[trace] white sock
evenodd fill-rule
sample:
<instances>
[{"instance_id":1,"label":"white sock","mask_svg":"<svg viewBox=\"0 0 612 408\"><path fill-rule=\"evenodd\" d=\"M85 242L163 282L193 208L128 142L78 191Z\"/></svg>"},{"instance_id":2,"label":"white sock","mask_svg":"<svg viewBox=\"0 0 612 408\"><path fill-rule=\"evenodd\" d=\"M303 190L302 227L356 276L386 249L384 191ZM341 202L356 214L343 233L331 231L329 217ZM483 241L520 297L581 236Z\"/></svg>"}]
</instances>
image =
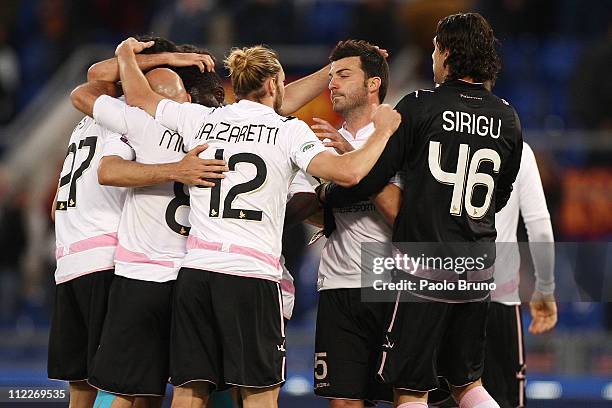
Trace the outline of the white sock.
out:
<instances>
[{"instance_id":1,"label":"white sock","mask_svg":"<svg viewBox=\"0 0 612 408\"><path fill-rule=\"evenodd\" d=\"M463 397L459 403L459 408L500 408L499 406L482 386L478 386L469 390Z\"/></svg>"}]
</instances>

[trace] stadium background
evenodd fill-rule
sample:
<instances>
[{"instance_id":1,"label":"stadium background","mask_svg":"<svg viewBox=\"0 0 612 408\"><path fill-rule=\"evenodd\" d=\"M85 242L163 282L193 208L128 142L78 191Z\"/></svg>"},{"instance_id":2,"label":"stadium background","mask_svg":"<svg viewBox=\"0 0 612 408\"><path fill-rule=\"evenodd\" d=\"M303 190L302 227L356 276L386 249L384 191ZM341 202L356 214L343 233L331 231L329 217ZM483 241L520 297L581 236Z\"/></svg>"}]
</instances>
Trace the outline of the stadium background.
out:
<instances>
[{"instance_id":1,"label":"stadium background","mask_svg":"<svg viewBox=\"0 0 612 408\"><path fill-rule=\"evenodd\" d=\"M431 60L431 39L438 19L453 12L477 10L488 18L502 43L503 69L494 92L515 106L523 123L525 140L535 149L557 241L609 242L612 230L612 0L404 0L292 0L183 0L165 1L129 0L2 0L0 16L0 386L56 385L46 380L46 342L53 294L54 246L53 227L48 214L69 134L81 116L69 105L68 92L85 79L86 68L95 61L113 56L114 46L128 35L151 32L179 43L193 43L208 47L220 62L232 46L266 43L278 50L289 81L325 65L329 51L338 40L350 37L368 40L390 51L391 81L387 103L395 104L406 92L432 85ZM558 327L551 334L527 337L528 395L532 407L587 407L612 406L612 308L608 302L560 302ZM311 390L316 292L315 287L319 248L303 249L313 229L303 227L290 231L285 251L297 285L296 311L288 329L288 381L281 393L290 406L324 406L323 401L313 399ZM340 125L325 94L297 113L300 118L322 117ZM612 263L608 243L606 268L609 273ZM612 281L599 282L609 292Z\"/></svg>"}]
</instances>

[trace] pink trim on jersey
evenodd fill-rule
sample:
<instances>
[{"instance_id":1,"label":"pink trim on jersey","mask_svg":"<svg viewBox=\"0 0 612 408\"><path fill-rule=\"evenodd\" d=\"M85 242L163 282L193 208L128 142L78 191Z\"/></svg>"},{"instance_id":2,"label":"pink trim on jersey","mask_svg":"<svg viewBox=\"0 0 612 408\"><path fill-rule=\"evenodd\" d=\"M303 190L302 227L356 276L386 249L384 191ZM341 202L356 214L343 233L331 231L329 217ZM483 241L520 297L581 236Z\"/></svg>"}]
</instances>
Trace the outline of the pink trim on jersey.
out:
<instances>
[{"instance_id":1,"label":"pink trim on jersey","mask_svg":"<svg viewBox=\"0 0 612 408\"><path fill-rule=\"evenodd\" d=\"M110 270L114 268L114 264L109 265L109 266L101 268L97 268L97 269L84 272L81 272L66 276L65 276L58 280L56 280L56 285L58 285L69 281L92 273Z\"/></svg>"},{"instance_id":2,"label":"pink trim on jersey","mask_svg":"<svg viewBox=\"0 0 612 408\"><path fill-rule=\"evenodd\" d=\"M514 279L512 280L504 283L498 286L497 286L495 290L491 292L491 296L496 298L507 295L512 294L518 289L519 285L519 281L518 279Z\"/></svg>"},{"instance_id":3,"label":"pink trim on jersey","mask_svg":"<svg viewBox=\"0 0 612 408\"><path fill-rule=\"evenodd\" d=\"M280 270L280 258L253 248L232 244L230 244L227 250L224 250L223 243L206 241L194 236L190 235L187 241L187 250L192 249L201 249L213 251L224 252L239 254L255 258L274 267L275 269Z\"/></svg>"},{"instance_id":4,"label":"pink trim on jersey","mask_svg":"<svg viewBox=\"0 0 612 408\"><path fill-rule=\"evenodd\" d=\"M165 267L171 268L175 268L174 262L170 261L154 260L150 258L145 254L129 250L119 244L117 247L115 254L115 261L121 262L132 263L140 263L153 264Z\"/></svg>"},{"instance_id":5,"label":"pink trim on jersey","mask_svg":"<svg viewBox=\"0 0 612 408\"><path fill-rule=\"evenodd\" d=\"M520 306L516 304L515 308L517 328L518 347L519 359L519 364L522 371L525 363L524 359L523 340L523 331L521 317ZM525 377L524 373L519 373L523 375L516 374L519 381L519 405L524 407L524 387Z\"/></svg>"},{"instance_id":6,"label":"pink trim on jersey","mask_svg":"<svg viewBox=\"0 0 612 408\"><path fill-rule=\"evenodd\" d=\"M281 279L280 284L281 291L285 293L290 293L288 294L294 295L295 293L295 287L293 283L289 280L285 279Z\"/></svg>"},{"instance_id":7,"label":"pink trim on jersey","mask_svg":"<svg viewBox=\"0 0 612 408\"><path fill-rule=\"evenodd\" d=\"M257 259L274 267L278 270L282 269L281 268L280 263L280 258L263 252L256 249L238 245L231 244L229 248L229 252L249 256Z\"/></svg>"},{"instance_id":8,"label":"pink trim on jersey","mask_svg":"<svg viewBox=\"0 0 612 408\"><path fill-rule=\"evenodd\" d=\"M56 248L56 259L69 255L93 249L104 247L112 247L117 246L118 240L117 233L116 232L112 233L109 233L96 236L72 243L69 247L68 253L64 253L66 248L60 246Z\"/></svg>"}]
</instances>

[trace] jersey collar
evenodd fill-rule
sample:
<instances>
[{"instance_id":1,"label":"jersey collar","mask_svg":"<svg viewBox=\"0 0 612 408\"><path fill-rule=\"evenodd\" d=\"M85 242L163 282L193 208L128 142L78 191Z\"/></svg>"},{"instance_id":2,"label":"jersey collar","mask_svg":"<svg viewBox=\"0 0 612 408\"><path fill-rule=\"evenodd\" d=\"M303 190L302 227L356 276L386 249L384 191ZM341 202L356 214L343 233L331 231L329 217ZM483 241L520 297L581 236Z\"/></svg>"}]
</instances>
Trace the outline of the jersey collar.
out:
<instances>
[{"instance_id":1,"label":"jersey collar","mask_svg":"<svg viewBox=\"0 0 612 408\"><path fill-rule=\"evenodd\" d=\"M373 122L371 122L366 125L358 130L354 137L346 128L346 123L339 129L339 133L349 141L354 141L362 139L367 139L375 130Z\"/></svg>"},{"instance_id":2,"label":"jersey collar","mask_svg":"<svg viewBox=\"0 0 612 408\"><path fill-rule=\"evenodd\" d=\"M452 80L446 81L441 85L444 86L450 86L466 88L475 89L485 89L483 83L473 83L469 82L459 79L456 79Z\"/></svg>"},{"instance_id":3,"label":"jersey collar","mask_svg":"<svg viewBox=\"0 0 612 408\"><path fill-rule=\"evenodd\" d=\"M275 113L274 109L263 104L245 99L242 99L236 103L238 107L245 109L252 110L250 111L256 110L260 110L267 113L271 112Z\"/></svg>"}]
</instances>

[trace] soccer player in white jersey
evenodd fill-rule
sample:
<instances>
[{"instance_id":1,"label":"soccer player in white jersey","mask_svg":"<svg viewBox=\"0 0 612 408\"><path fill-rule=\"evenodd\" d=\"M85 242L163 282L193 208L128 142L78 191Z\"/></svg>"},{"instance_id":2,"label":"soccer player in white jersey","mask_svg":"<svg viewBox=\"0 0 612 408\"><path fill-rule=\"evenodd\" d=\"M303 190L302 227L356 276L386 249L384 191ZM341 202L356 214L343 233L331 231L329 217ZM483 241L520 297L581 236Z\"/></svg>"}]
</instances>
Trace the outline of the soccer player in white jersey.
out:
<instances>
[{"instance_id":1,"label":"soccer player in white jersey","mask_svg":"<svg viewBox=\"0 0 612 408\"><path fill-rule=\"evenodd\" d=\"M485 364L483 379L483 384L501 408L525 407L525 366L524 345L519 293L519 280L520 256L517 241L517 227L520 212L525 224L535 272L535 288L530 304L532 319L529 331L535 335L551 330L557 322L557 310L554 295L555 282L554 275L554 240L552 226L534 153L528 144L524 143L519 171L506 207L496 214L496 224L498 249L497 253L495 275L496 290L492 292L487 329Z\"/></svg>"},{"instance_id":2,"label":"soccer player in white jersey","mask_svg":"<svg viewBox=\"0 0 612 408\"><path fill-rule=\"evenodd\" d=\"M97 176L102 151L105 143L120 136L102 127L88 116L78 124L73 133L59 183L53 214L56 223L57 257L56 284L56 299L50 332L48 366L49 377L69 381L71 390L71 407L92 407L97 391L86 382L90 373L93 357L98 346L107 307L108 292L113 274L113 259L117 242L118 225L126 192L122 188L99 186ZM180 180L193 180L194 169L201 175L207 161L194 157L161 169L157 166L129 164L127 170L138 174L138 180L145 185L163 177ZM150 52L171 51L174 44L160 39ZM201 56L184 54L178 58L188 65L201 63ZM171 58L177 58L177 54L168 53L164 55L166 63ZM145 67L148 57L140 59L139 64ZM96 85L110 91L99 81Z\"/></svg>"},{"instance_id":3,"label":"soccer player in white jersey","mask_svg":"<svg viewBox=\"0 0 612 408\"><path fill-rule=\"evenodd\" d=\"M137 396L146 397L161 405L168 377L170 317L170 307L173 284L185 251L185 244L189 229L187 219L189 199L181 182L169 182L152 186L129 189L119 228L117 251L115 255L115 279L111 287L108 310L98 350L93 362L89 383L98 389L117 394L113 407L130 407ZM179 162L186 155L180 135L169 131L140 109L127 106L124 102L106 95L100 96L94 85L78 87L73 94L78 107L86 113L92 112L96 121L107 128L111 128L122 136L108 142L102 155L120 160L125 157L134 158L140 163L158 164ZM188 101L190 98L179 76L167 68L158 68L148 72L147 77L152 87L161 94L180 102ZM103 172L120 173L111 179L133 187L130 176L123 176L122 165L115 161ZM227 170L221 160L212 170ZM197 181L200 185L212 185L200 177ZM200 148L190 154L196 154L204 149ZM223 177L213 173L207 177ZM212 72L201 75L217 75Z\"/></svg>"},{"instance_id":4,"label":"soccer player in white jersey","mask_svg":"<svg viewBox=\"0 0 612 408\"><path fill-rule=\"evenodd\" d=\"M142 108L168 128L179 132L189 148L204 142L212 146L201 155L226 160L230 169L221 183L210 189L190 188L191 206L190 220L191 228L186 255L176 283L171 338L171 382L176 385L173 406L203 405L208 398L209 386L233 385L240 386L244 407L276 407L279 386L284 380L284 335L278 282L282 276L279 263L281 234L289 182L299 168L316 176L334 180L345 185L352 185L364 176L374 164L392 132L399 126L400 117L388 106L382 106L374 112L375 133L361 149L339 156L329 153L304 122L275 113L282 105L284 90L284 73L275 53L262 46L234 50L226 60L238 102L222 108L211 109L191 104L180 104L167 100L152 91L136 63L134 50L142 49L142 44L128 38L117 49L122 84L128 103Z\"/></svg>"},{"instance_id":5,"label":"soccer player in white jersey","mask_svg":"<svg viewBox=\"0 0 612 408\"><path fill-rule=\"evenodd\" d=\"M97 348L106 311L108 291L113 277L113 259L117 241L117 234L120 216L126 192L123 188L99 186L97 179L97 169L102 153L102 145L110 138L117 136L99 125L91 118L85 117L78 124L71 135L67 154L62 170L55 201L55 220L57 268L55 272L56 296L50 330L48 360L48 375L50 379L64 380L70 382L70 405L79 408L92 407L97 392L86 382L93 357Z\"/></svg>"},{"instance_id":6,"label":"soccer player in white jersey","mask_svg":"<svg viewBox=\"0 0 612 408\"><path fill-rule=\"evenodd\" d=\"M119 394L112 406L129 406L137 395L163 395L168 374L167 361L169 327L170 295L179 264L185 254L185 243L189 228L187 219L189 199L180 183L166 183L162 185L129 190L120 226L118 250L115 257L117 277L112 287L109 308L99 349L89 382L100 389ZM124 135L108 144L100 167L99 178L102 183L132 187L140 187L134 180L135 176L124 168L128 162L120 157L134 155L139 163L160 163L178 161L185 155L182 138L177 133L169 131L140 109L127 106L124 102L103 94L100 87L88 82L72 92L75 105L85 113L92 114L98 122ZM286 102L289 109L303 105L324 88L325 77L322 70L291 84L291 95ZM179 101L188 99L179 77L168 69L154 69L146 75L152 87L159 93ZM215 72L197 73L198 83L191 84L190 95L207 102L206 106L216 106L224 100L215 99L216 90L222 85ZM281 283L284 304L283 313L287 319L291 316L294 292L291 274L284 268ZM297 193L304 189L296 180L290 187L290 193ZM196 184L210 186L210 182L199 177ZM113 78L102 74L99 64L97 76L112 80ZM114 71L107 60L105 71ZM191 46L180 50L199 51ZM183 68L180 72L188 70L198 71L194 68ZM218 171L228 170L219 166ZM196 95L192 88L200 90ZM150 361L144 366L141 361Z\"/></svg>"},{"instance_id":7,"label":"soccer player in white jersey","mask_svg":"<svg viewBox=\"0 0 612 408\"><path fill-rule=\"evenodd\" d=\"M343 208L333 209L333 215L326 214L326 234L328 238L322 251L318 275L319 302L318 306L315 351L315 394L330 399L330 407L364 407L364 401L393 401L393 390L376 380L377 361L384 334L384 325L390 304L383 302L362 302L362 242L391 242L391 228L376 208L374 202L366 201ZM374 132L374 126L371 120L372 110L384 100L387 91L389 76L388 64L374 46L364 41L348 40L338 43L330 56L331 64L329 85L334 110L346 120L338 132L328 123L320 120L312 127L321 131L320 138L329 138L329 144L342 154L362 146ZM392 188L398 189L398 180L393 180ZM371 256L386 256L382 253Z\"/></svg>"}]
</instances>

